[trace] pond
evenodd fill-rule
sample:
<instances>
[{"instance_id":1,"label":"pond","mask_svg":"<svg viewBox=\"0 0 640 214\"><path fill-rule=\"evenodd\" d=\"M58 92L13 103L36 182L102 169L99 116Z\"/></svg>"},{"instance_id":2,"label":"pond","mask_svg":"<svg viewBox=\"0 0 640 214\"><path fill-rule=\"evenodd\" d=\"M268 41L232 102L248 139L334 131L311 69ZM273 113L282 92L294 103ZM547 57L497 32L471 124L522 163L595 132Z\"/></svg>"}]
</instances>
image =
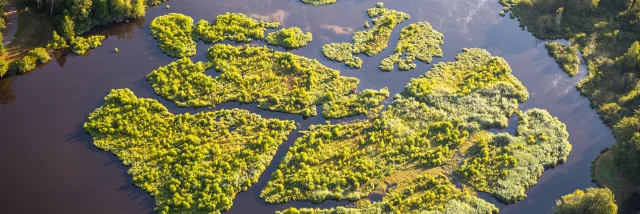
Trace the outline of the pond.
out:
<instances>
[{"instance_id":1,"label":"pond","mask_svg":"<svg viewBox=\"0 0 640 214\"><path fill-rule=\"evenodd\" d=\"M333 5L318 7L303 4L296 0L173 0L148 10L146 18L106 28L95 33L108 35L102 46L82 56L62 56L28 74L0 80L0 159L4 164L0 165L0 191L5 193L0 213L47 213L53 211L61 213L153 213L154 201L150 195L134 186L124 166L110 153L98 150L93 146L91 137L83 131L82 126L89 114L103 103L103 98L111 89L130 88L137 96L157 99L173 113L209 111L224 108L242 108L269 118L294 119L299 125L298 131L326 121L320 116L306 118L296 115L260 110L255 104L247 105L228 103L212 108L180 108L156 95L144 77L153 70L176 60L163 54L157 47L157 43L149 34L149 22L155 17L172 12L182 13L197 19L213 20L219 13L239 12L249 15L279 19L285 27L296 26L313 33L315 39L308 46L290 52L318 60L329 67L340 70L343 75L356 77L362 80L358 90L388 88L392 95L401 92L407 82L429 70L431 65L419 64L417 69L406 72L380 72L378 66L380 61L392 53L402 28L417 21L429 21L437 31L444 34L443 57L434 59L432 64L450 60L464 48L477 47L487 49L491 54L505 58L513 70L513 74L526 86L530 94L530 100L520 105L520 109L543 108L566 123L573 149L565 163L547 171L538 179L538 184L527 190L527 199L515 204L503 205L484 194L479 194L485 199L496 204L502 213L549 213L559 197L577 190L596 186L591 181L590 171L591 163L603 148L612 145L615 141L609 130L600 120L585 98L575 88L576 83L588 72L583 64L577 76L571 78L563 72L545 50L544 43L519 28L517 21L497 15L502 8L496 0L384 0L385 7L408 13L412 18L400 24L393 33L388 48L375 57L363 57L364 63L362 69L350 70L344 64L326 60L321 52L322 44L334 42L350 42L352 32L362 29L367 17L365 11L376 4L377 0L339 1ZM290 206L305 207L330 207L349 204L347 201L328 201L324 203L296 202L274 205L266 204L259 194L289 147L299 135L294 131L280 147L274 159L257 183L248 190L237 195L228 213L272 213ZM202 61L209 46L199 42L194 61ZM515 132L515 118L507 129L494 131ZM352 117L336 121L347 121L364 117Z\"/></svg>"}]
</instances>

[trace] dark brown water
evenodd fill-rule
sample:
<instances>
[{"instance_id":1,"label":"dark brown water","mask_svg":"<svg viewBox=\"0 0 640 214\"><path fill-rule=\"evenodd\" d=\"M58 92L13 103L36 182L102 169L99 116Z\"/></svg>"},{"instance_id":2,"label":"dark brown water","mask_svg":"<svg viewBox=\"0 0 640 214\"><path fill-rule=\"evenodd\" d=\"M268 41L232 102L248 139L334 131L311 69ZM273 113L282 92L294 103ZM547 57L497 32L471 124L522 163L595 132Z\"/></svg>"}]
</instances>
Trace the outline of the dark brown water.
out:
<instances>
[{"instance_id":1,"label":"dark brown water","mask_svg":"<svg viewBox=\"0 0 640 214\"><path fill-rule=\"evenodd\" d=\"M482 197L497 204L503 213L549 213L557 198L575 190L593 186L589 172L592 161L603 147L610 146L614 141L609 129L603 125L587 100L579 95L574 86L586 73L584 66L577 77L569 78L546 53L544 46L527 32L519 29L517 21L496 15L503 8L494 0L394 0L384 1L386 7L411 14L411 19L401 24L394 32L388 49L373 58L362 57L365 63L362 69L350 70L341 64L325 60L320 50L324 43L350 41L351 34L342 34L320 26L337 26L359 31L367 19L364 10L375 5L376 0L342 0L333 5L321 7L307 6L295 0L170 0L171 9L165 9L165 4L148 10L146 19L109 28L98 33L110 35L103 45L84 56L62 57L28 74L0 81L0 135L0 213L153 213L154 201L150 196L133 185L124 167L112 154L98 150L93 146L91 138L83 132L82 125L89 114L103 103L103 98L111 89L131 88L137 96L157 99L175 113L208 111L212 109L180 108L154 94L144 77L151 71L174 60L161 53L148 32L148 24L154 17L172 12L180 12L198 19L212 20L216 15L226 12L241 12L247 14L268 15L280 12L284 14L284 27L297 26L314 34L314 41L307 46L291 52L319 60L329 67L341 70L344 75L361 78L360 89L389 87L391 94L399 93L408 81L430 69L431 65L422 64L415 70L407 72L380 72L377 68L381 59L389 55L395 46L401 28L413 22L427 21L445 35L444 58L436 58L433 62L449 61L464 48L480 47L506 59L519 79L528 89L531 95L529 101L521 105L521 109L543 108L566 123L573 149L566 163L548 171L538 180L538 184L527 191L528 198L513 205L503 205L488 197ZM349 203L331 201L315 205L308 202L297 202L278 205L265 204L259 197L259 193L298 134L294 132L280 148L272 163L256 184L246 192L238 194L229 213L272 213L290 206L330 207ZM300 116L261 110L254 105L243 105L228 103L213 109L240 107L263 116L294 120L300 124L302 130L313 124L325 123L321 117L304 118ZM196 60L205 60L206 45L199 43ZM119 48L119 53L114 53L114 48Z\"/></svg>"}]
</instances>

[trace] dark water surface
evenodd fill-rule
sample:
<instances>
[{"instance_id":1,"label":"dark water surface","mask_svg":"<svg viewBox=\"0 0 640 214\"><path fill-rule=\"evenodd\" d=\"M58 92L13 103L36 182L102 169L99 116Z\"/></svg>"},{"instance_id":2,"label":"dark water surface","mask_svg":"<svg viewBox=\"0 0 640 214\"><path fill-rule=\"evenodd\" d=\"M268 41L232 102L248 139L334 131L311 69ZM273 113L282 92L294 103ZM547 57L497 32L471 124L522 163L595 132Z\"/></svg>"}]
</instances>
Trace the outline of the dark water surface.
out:
<instances>
[{"instance_id":1,"label":"dark water surface","mask_svg":"<svg viewBox=\"0 0 640 214\"><path fill-rule=\"evenodd\" d=\"M148 10L146 19L107 28L98 33L110 35L102 46L83 56L62 57L25 75L0 80L0 137L0 213L153 213L154 201L150 195L134 186L124 167L111 153L101 151L93 147L91 137L83 132L82 125L89 113L102 104L104 96L112 89L129 88L138 96L157 99L174 113L208 111L212 109L180 108L154 94L145 77L150 71L175 60L160 52L155 41L148 33L148 24L154 17L172 12L179 12L193 17L196 22L201 19L212 20L216 15L226 12L239 12L258 15L284 14L284 27L297 26L314 34L314 41L307 46L291 52L312 58L316 58L329 67L341 70L343 75L361 78L360 89L389 87L391 94L399 93L408 81L430 69L431 65L422 64L415 70L407 72L380 72L377 68L381 59L391 54L399 37L400 29L413 22L427 21L445 35L444 57L435 59L433 63L452 60L464 48L480 47L506 59L519 79L529 89L530 100L521 105L520 109L543 108L566 123L573 149L566 163L548 171L538 180L538 184L528 190L526 199L516 204L502 205L483 194L483 198L496 203L503 213L549 213L556 199L575 190L593 186L589 172L591 164L601 149L611 145L614 141L609 129L601 122L587 100L579 95L574 86L587 73L583 65L577 77L569 78L547 54L542 43L518 27L517 21L496 15L502 8L496 0L392 0L384 1L386 7L411 14L411 19L400 24L393 33L389 47L376 57L363 57L365 63L362 69L350 70L340 63L328 61L322 56L321 47L324 43L350 41L352 31L360 30L367 19L365 9L375 6L377 0L342 0L333 5L321 7L308 6L294 0L170 0L171 9L164 9L167 3ZM288 148L299 135L294 131L278 151L273 161L256 184L247 191L238 194L231 209L226 213L272 213L290 206L311 207L329 207L349 204L345 201L330 201L315 205L308 202L298 202L276 205L265 204L258 196ZM227 103L213 109L240 107L269 118L291 119L300 124L298 131L306 129L309 125L325 123L321 117L305 118L301 116L260 110L256 106ZM206 45L199 43L196 60L205 60ZM356 117L337 121L346 121L361 118ZM116 47L120 50L117 54L113 51Z\"/></svg>"}]
</instances>

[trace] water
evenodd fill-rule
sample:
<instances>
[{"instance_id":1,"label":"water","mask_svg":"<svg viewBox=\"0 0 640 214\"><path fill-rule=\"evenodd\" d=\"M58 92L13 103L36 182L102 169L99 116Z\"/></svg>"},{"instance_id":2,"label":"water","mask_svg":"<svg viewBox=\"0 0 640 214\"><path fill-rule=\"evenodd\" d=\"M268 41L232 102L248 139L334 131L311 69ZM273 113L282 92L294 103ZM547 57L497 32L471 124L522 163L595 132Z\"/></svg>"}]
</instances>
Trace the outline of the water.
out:
<instances>
[{"instance_id":1,"label":"water","mask_svg":"<svg viewBox=\"0 0 640 214\"><path fill-rule=\"evenodd\" d=\"M258 15L284 14L282 22L285 27L296 26L313 33L314 41L307 46L291 52L308 57L316 58L329 67L341 70L343 75L361 78L360 89L389 87L391 94L399 93L408 81L430 69L432 65L420 64L416 70L405 72L380 72L377 68L381 59L392 53L401 28L418 21L427 21L445 35L443 58L435 58L433 63L452 60L464 48L480 47L506 59L519 79L530 91L530 100L520 105L520 109L543 108L566 123L573 149L566 163L548 171L527 192L528 198L513 205L503 205L481 193L483 198L497 204L502 213L549 213L558 198L575 190L593 186L589 172L591 164L601 149L615 143L610 130L601 122L586 98L582 98L574 86L587 72L583 65L577 77L569 78L547 54L542 43L520 28L515 20L497 16L502 7L494 0L394 0L384 1L386 7L411 14L411 19L400 24L393 33L388 49L374 57L361 56L365 62L362 69L350 70L340 63L328 61L322 56L321 47L324 43L350 41L351 35L344 32L361 30L367 18L365 10L376 5L376 0L342 0L333 5L321 7L307 6L295 0L270 0L266 1L246 0L173 0L147 11L147 18L130 23L113 26L96 33L109 35L102 46L83 56L64 56L25 75L0 80L0 156L0 193L0 213L153 213L154 202L152 197L134 186L124 167L111 153L100 151L93 146L91 138L83 132L82 125L89 113L102 104L104 96L112 89L129 88L138 96L157 99L174 113L208 111L212 109L180 108L156 95L144 77L154 69L175 60L158 51L157 43L148 33L148 24L154 17L172 12L179 12L193 17L196 21L202 19L212 20L216 15L226 12L239 12ZM247 191L238 194L229 213L272 213L290 206L309 207L330 207L349 204L345 201L328 201L324 203L296 202L274 205L265 204L258 196L288 148L299 135L294 131L279 149L273 161L256 184ZM240 107L265 117L295 120L302 131L312 124L322 124L325 120L320 117L305 118L301 116L260 110L254 105L227 103L213 109ZM205 60L206 45L199 43L195 60ZM347 121L364 117L355 117L331 122ZM511 127L501 131L514 132ZM165 9L165 4L170 4L172 9ZM119 53L114 53L114 48L119 48Z\"/></svg>"}]
</instances>

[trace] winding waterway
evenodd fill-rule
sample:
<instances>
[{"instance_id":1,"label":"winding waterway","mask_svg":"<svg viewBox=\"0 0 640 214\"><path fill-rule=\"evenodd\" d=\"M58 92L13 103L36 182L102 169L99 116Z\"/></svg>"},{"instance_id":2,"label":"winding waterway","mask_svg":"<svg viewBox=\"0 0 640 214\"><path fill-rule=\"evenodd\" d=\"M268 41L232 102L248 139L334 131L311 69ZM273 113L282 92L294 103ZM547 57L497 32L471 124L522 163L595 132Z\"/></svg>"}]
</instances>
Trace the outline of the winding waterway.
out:
<instances>
[{"instance_id":1,"label":"winding waterway","mask_svg":"<svg viewBox=\"0 0 640 214\"><path fill-rule=\"evenodd\" d=\"M602 149L614 143L614 138L584 97L575 89L575 85L587 72L583 65L577 77L569 78L547 54L543 43L518 27L517 21L497 15L502 8L496 0L385 0L385 7L405 12L411 15L411 19L400 24L394 31L388 48L377 56L363 58L363 68L351 71L342 64L325 60L320 47L328 42L350 42L351 32L360 30L367 19L365 11L376 4L377 0L343 0L333 5L317 7L302 4L297 0L172 0L157 7L148 9L146 19L110 27L95 33L109 35L102 46L82 56L62 56L28 74L0 80L0 163L0 213L153 213L154 201L151 196L133 185L125 167L110 153L101 151L93 147L91 137L83 132L82 125L89 114L103 103L103 98L111 89L130 88L137 96L157 99L173 113L208 111L224 108L242 108L269 118L291 119L299 123L298 131L325 121L322 117L304 118L300 116L257 109L256 105L224 104L211 109L180 108L156 95L144 77L153 70L176 60L166 56L156 47L157 43L148 33L149 23L154 17L172 12L184 13L194 18L211 20L221 13L234 12L279 18L285 27L296 26L313 33L314 41L306 47L291 52L316 59L329 67L341 70L343 75L358 77L361 81L359 89L388 87L391 94L399 93L408 81L430 69L431 65L420 64L416 70L405 72L379 72L378 66L381 59L392 53L401 28L418 21L428 21L445 36L444 57L434 59L433 63L449 61L464 48L477 47L487 49L491 54L505 58L512 68L514 74L530 91L530 100L520 105L520 109L543 108L566 123L573 148L566 163L545 172L536 185L527 190L527 199L515 204L503 205L483 194L483 198L498 205L502 213L549 213L558 198L575 190L596 186L591 182L590 171L591 163ZM247 191L238 194L231 209L226 213L272 213L290 206L309 207L327 207L349 204L345 201L330 201L320 204L301 202L273 205L264 203L259 194L289 147L299 135L295 131L279 149L273 161L256 184ZM200 42L195 60L205 60L206 45ZM515 127L511 126L504 131L512 132ZM166 4L172 5L170 9L165 9ZM356 117L337 121L349 121Z\"/></svg>"}]
</instances>

